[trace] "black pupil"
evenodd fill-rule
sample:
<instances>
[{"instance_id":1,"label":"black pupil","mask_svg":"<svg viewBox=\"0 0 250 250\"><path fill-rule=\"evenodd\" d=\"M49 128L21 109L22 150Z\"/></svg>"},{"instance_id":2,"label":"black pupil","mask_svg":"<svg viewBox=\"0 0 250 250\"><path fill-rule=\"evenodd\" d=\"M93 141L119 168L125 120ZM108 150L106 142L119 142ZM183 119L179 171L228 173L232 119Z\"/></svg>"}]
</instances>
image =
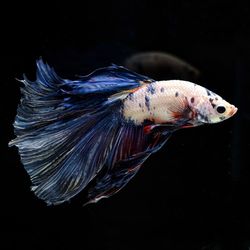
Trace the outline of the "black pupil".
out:
<instances>
[{"instance_id":1,"label":"black pupil","mask_svg":"<svg viewBox=\"0 0 250 250\"><path fill-rule=\"evenodd\" d=\"M226 110L224 106L218 106L217 108L217 112L221 114L225 112Z\"/></svg>"}]
</instances>

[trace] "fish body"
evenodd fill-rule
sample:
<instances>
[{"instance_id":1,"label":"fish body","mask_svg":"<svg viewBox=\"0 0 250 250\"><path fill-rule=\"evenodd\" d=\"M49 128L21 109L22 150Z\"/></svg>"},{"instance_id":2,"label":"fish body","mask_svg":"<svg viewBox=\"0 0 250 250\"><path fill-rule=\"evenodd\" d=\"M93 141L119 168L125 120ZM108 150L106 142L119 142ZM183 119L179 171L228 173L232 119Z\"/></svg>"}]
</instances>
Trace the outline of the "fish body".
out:
<instances>
[{"instance_id":1,"label":"fish body","mask_svg":"<svg viewBox=\"0 0 250 250\"><path fill-rule=\"evenodd\" d=\"M32 182L32 189L37 196L48 204L59 204L69 200L83 190L87 191L86 204L96 202L101 199L109 197L123 188L136 174L147 158L162 147L176 130L183 128L199 126L203 124L220 122L236 114L237 108L225 101L221 97L205 88L193 83L179 80L157 81L115 65L97 70L86 76L82 76L75 80L62 79L46 64L41 60L37 60L37 79L33 82L24 77L21 81L24 85L22 89L22 98L18 108L14 125L16 137L8 145L18 147L22 163Z\"/></svg>"},{"instance_id":2,"label":"fish body","mask_svg":"<svg viewBox=\"0 0 250 250\"><path fill-rule=\"evenodd\" d=\"M142 87L138 90L128 95L124 101L123 112L125 119L134 121L133 122L137 125L143 124L144 121L152 121L152 123L157 124L168 125L178 123L182 120L194 125L195 126L201 125L205 123L216 123L231 117L237 110L234 105L231 105L225 101L218 95L201 86L188 81L174 80L170 80L168 81L157 81ZM217 107L226 107L225 112L221 113L217 111Z\"/></svg>"}]
</instances>

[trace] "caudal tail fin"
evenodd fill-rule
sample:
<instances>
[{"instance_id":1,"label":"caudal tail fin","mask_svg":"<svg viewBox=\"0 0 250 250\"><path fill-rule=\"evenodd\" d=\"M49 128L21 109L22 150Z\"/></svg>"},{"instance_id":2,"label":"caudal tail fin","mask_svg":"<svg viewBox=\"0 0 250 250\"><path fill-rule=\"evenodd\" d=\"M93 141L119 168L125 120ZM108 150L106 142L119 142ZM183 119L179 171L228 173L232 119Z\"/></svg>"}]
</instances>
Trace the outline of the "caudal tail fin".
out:
<instances>
[{"instance_id":1,"label":"caudal tail fin","mask_svg":"<svg viewBox=\"0 0 250 250\"><path fill-rule=\"evenodd\" d=\"M104 194L108 194L111 189L118 190L130 180L128 173L140 166L149 155L157 150L166 140L168 136L160 134L144 134L143 126L137 127L132 124L127 124L122 121L120 112L121 106L121 100L117 99L111 102L106 101L112 96L122 91L136 88L141 85L141 81L148 81L148 78L137 74L118 66L112 66L97 70L87 76L74 80L63 79L58 76L55 71L41 60L37 60L37 76L35 81L30 81L25 77L21 82L25 85L22 89L22 97L17 110L17 114L14 124L16 138L10 142L9 146L17 145L23 166L32 180L32 189L38 197L42 199L48 204L58 204L70 199L82 190L96 177L97 182L95 186L90 188L90 198L100 197Z\"/></svg>"},{"instance_id":2,"label":"caudal tail fin","mask_svg":"<svg viewBox=\"0 0 250 250\"><path fill-rule=\"evenodd\" d=\"M118 120L115 113L118 112L119 104L115 104L108 106L104 104L106 99L107 93L88 94L88 90L83 91L85 83L89 89L89 85L90 79L79 81L73 81L62 79L55 73L53 69L39 60L37 63L37 79L33 82L24 77L22 91L22 98L17 111L17 115L14 123L15 133L17 137L10 142L9 146L17 145L22 163L27 172L30 176L32 183L32 189L38 197L44 200L49 204L57 204L68 200L82 190L97 173L102 167L107 158L118 127Z\"/></svg>"}]
</instances>

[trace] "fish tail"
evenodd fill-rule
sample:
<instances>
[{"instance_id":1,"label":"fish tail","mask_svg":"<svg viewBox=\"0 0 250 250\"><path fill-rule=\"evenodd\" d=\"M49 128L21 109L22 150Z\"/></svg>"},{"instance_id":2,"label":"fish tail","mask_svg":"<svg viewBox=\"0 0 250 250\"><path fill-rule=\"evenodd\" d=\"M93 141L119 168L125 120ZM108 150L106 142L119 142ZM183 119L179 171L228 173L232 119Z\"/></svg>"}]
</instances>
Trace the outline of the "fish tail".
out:
<instances>
[{"instance_id":1,"label":"fish tail","mask_svg":"<svg viewBox=\"0 0 250 250\"><path fill-rule=\"evenodd\" d=\"M32 182L32 189L36 195L48 204L59 204L70 199L84 189L89 190L89 200L95 201L100 198L106 197L118 191L131 179L148 156L160 148L165 142L169 135L165 133L144 133L143 125L139 126L123 121L121 112L122 108L122 102L117 96L120 92L123 99L126 91L138 88L147 78L115 65L97 70L90 74L75 80L61 79L54 70L40 59L37 63L37 76L35 81L30 81L24 75L21 101L18 107L14 125L16 138L9 142L9 146L17 146L23 166L29 175Z\"/></svg>"},{"instance_id":2,"label":"fish tail","mask_svg":"<svg viewBox=\"0 0 250 250\"><path fill-rule=\"evenodd\" d=\"M113 141L119 125L119 104L105 105L105 94L87 94L88 90L84 91L80 88L80 84L84 89L84 84L88 85L88 81L77 82L61 79L46 63L45 65L40 59L37 63L37 78L35 82L29 81L24 75L21 101L17 110L17 115L14 123L14 127L16 138L9 142L9 146L17 145L23 166L29 175L32 182L32 189L37 196L42 199L48 204L58 204L70 199L83 189L104 165L110 150L109 146Z\"/></svg>"}]
</instances>

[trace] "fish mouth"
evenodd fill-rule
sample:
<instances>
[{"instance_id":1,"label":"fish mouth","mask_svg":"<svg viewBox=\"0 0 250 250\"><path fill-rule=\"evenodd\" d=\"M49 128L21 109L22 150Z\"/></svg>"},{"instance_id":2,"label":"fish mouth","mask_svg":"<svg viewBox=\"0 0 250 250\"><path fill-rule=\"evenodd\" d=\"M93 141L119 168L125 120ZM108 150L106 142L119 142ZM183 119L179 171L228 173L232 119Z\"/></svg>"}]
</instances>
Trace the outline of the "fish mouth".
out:
<instances>
[{"instance_id":1,"label":"fish mouth","mask_svg":"<svg viewBox=\"0 0 250 250\"><path fill-rule=\"evenodd\" d=\"M234 114L237 112L238 108L233 105L229 108L231 109L229 113L230 116L236 115Z\"/></svg>"}]
</instances>

